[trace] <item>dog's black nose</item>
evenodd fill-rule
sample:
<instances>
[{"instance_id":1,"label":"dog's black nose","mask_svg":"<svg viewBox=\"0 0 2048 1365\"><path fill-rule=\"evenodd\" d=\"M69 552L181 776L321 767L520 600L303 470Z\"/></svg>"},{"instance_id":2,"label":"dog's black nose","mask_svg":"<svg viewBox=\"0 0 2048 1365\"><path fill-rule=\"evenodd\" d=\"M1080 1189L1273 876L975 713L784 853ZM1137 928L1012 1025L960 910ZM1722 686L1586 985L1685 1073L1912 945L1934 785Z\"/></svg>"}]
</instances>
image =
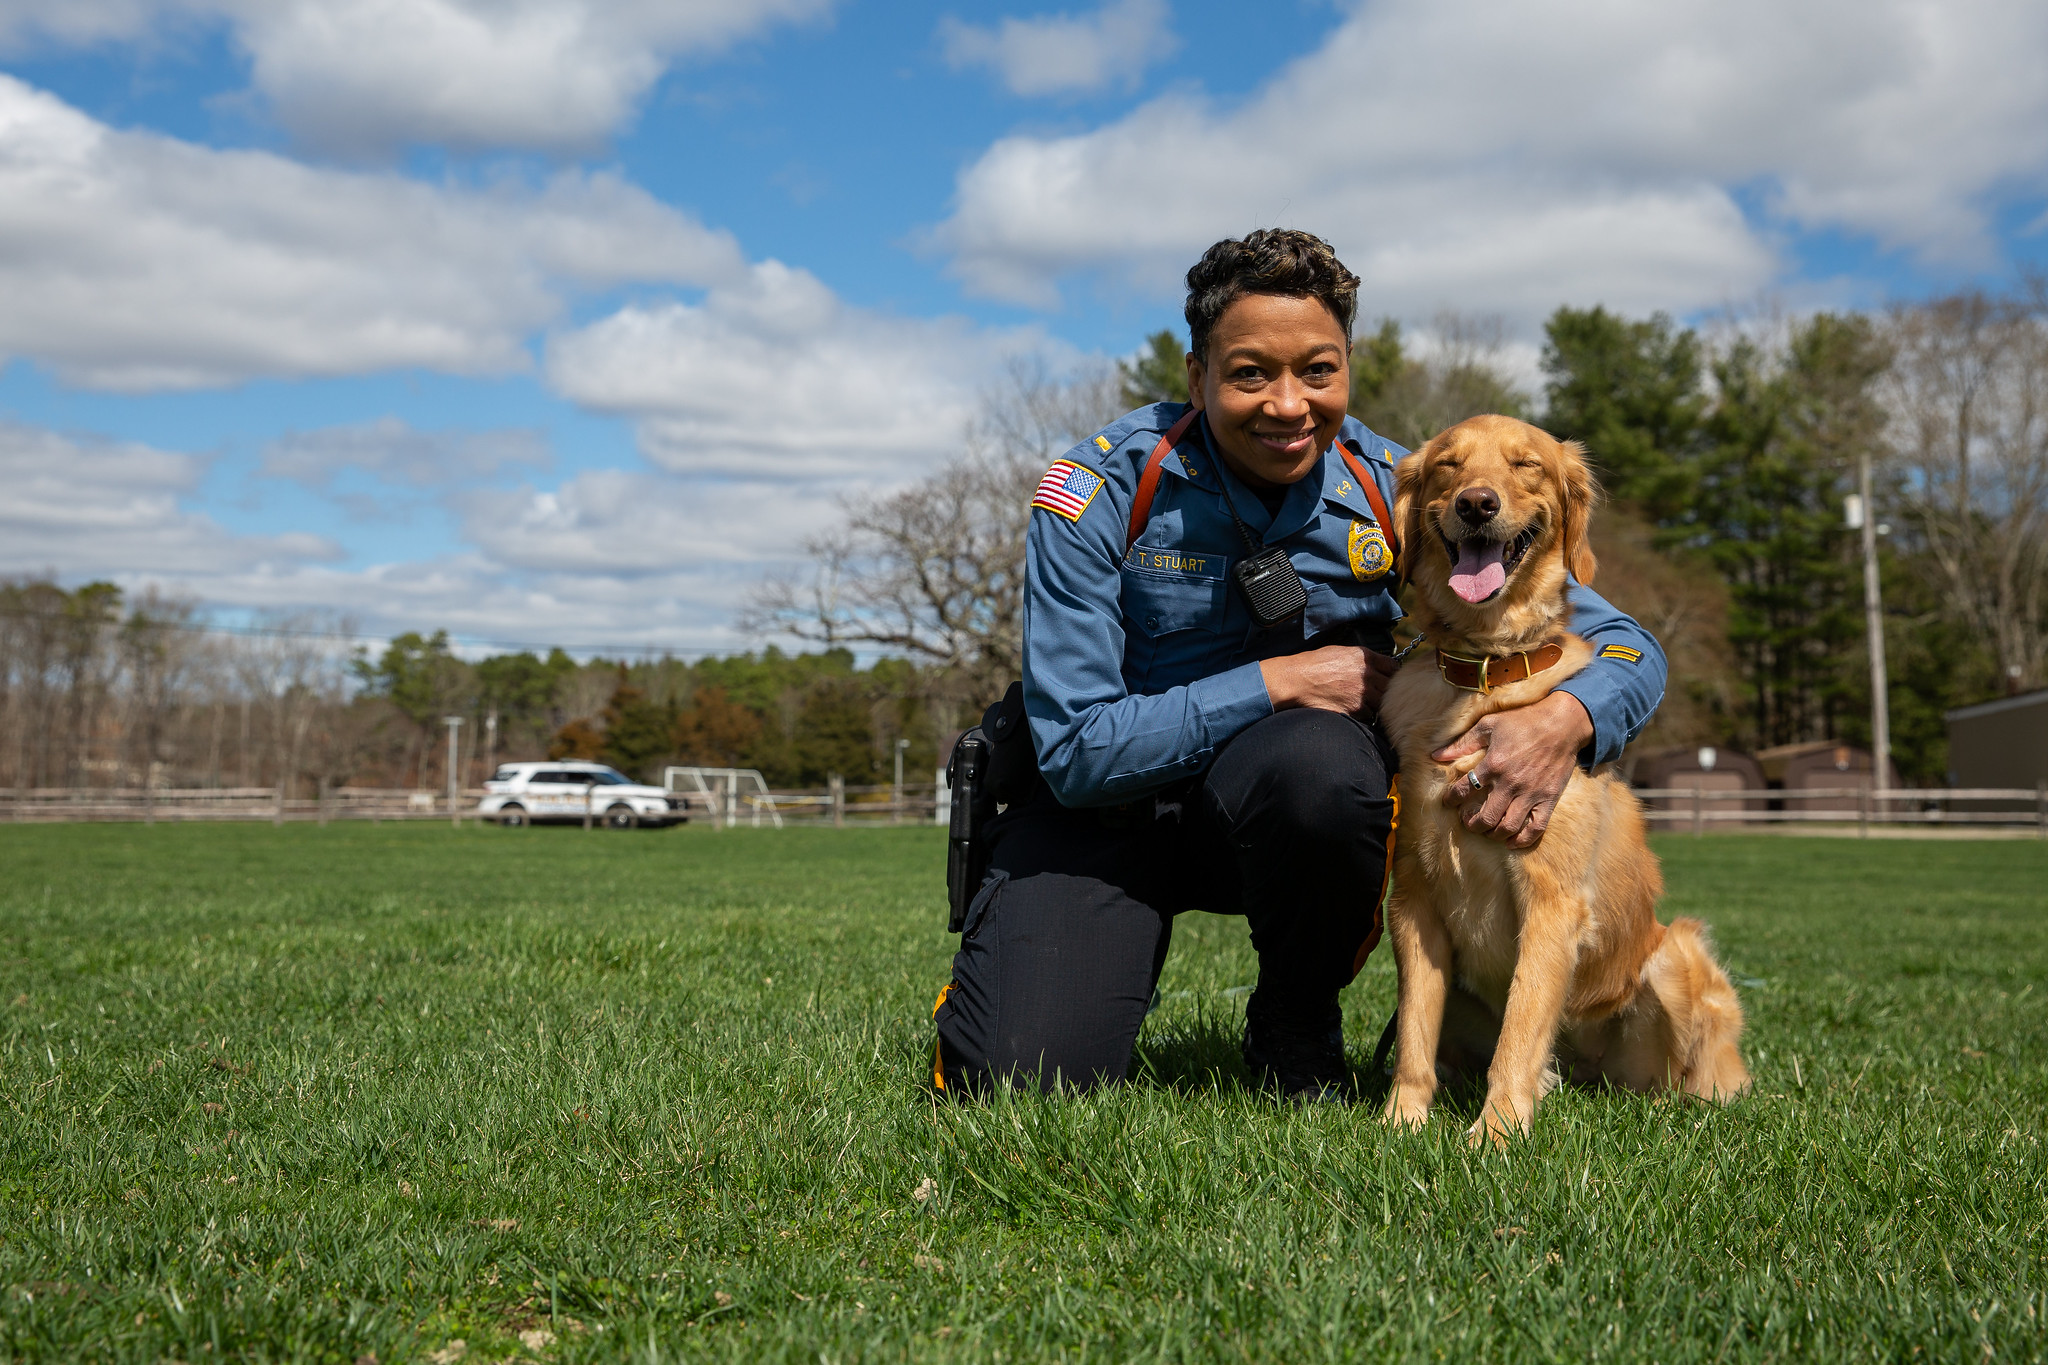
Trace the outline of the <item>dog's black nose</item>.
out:
<instances>
[{"instance_id":1,"label":"dog's black nose","mask_svg":"<svg viewBox=\"0 0 2048 1365\"><path fill-rule=\"evenodd\" d=\"M1493 519L1500 512L1500 501L1496 493L1488 487L1474 487L1460 492L1455 499L1455 509L1459 517L1470 526L1477 527Z\"/></svg>"}]
</instances>

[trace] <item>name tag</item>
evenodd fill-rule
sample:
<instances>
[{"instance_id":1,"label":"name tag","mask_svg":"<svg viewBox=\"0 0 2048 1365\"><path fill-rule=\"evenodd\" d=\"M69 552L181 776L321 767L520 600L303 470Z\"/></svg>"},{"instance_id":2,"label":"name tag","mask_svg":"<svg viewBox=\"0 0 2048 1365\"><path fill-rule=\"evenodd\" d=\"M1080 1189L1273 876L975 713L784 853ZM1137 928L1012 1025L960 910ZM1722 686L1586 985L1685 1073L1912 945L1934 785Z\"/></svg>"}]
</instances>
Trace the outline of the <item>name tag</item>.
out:
<instances>
[{"instance_id":1,"label":"name tag","mask_svg":"<svg viewBox=\"0 0 2048 1365\"><path fill-rule=\"evenodd\" d=\"M1225 557L1219 554L1190 552L1182 550L1133 546L1126 554L1124 564L1128 567L1153 572L1174 574L1203 579L1221 580L1225 567Z\"/></svg>"}]
</instances>

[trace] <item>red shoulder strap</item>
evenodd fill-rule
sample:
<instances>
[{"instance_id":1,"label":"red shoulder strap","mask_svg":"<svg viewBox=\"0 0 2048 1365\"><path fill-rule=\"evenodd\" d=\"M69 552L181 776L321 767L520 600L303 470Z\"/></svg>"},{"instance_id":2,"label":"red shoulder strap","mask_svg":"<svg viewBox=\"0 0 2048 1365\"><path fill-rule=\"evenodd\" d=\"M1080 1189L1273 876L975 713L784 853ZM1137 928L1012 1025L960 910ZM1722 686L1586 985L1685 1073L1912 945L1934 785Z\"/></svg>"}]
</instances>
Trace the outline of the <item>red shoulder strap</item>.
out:
<instances>
[{"instance_id":1,"label":"red shoulder strap","mask_svg":"<svg viewBox=\"0 0 2048 1365\"><path fill-rule=\"evenodd\" d=\"M1374 479L1351 443L1347 441L1340 443L1344 458L1361 484L1361 488L1377 520L1397 565L1400 553L1397 530L1383 495Z\"/></svg>"},{"instance_id":2,"label":"red shoulder strap","mask_svg":"<svg viewBox=\"0 0 2048 1365\"><path fill-rule=\"evenodd\" d=\"M1199 410L1191 408L1164 434L1148 458L1136 488L1131 508L1126 547L1128 551L1145 529L1161 475L1163 461L1193 422Z\"/></svg>"}]
</instances>

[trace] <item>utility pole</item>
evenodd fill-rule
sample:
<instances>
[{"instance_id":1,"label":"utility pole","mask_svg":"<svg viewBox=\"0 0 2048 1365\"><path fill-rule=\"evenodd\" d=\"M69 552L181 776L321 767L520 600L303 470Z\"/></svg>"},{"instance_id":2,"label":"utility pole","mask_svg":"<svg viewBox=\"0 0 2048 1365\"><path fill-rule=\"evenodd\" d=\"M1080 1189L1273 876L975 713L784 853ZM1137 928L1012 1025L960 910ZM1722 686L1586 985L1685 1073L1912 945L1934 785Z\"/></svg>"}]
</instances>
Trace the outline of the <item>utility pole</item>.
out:
<instances>
[{"instance_id":1,"label":"utility pole","mask_svg":"<svg viewBox=\"0 0 2048 1365\"><path fill-rule=\"evenodd\" d=\"M904 764L904 754L909 745L909 740L900 738L894 744L894 779L892 797L893 812L892 823L902 823L904 794L903 788Z\"/></svg>"},{"instance_id":2,"label":"utility pole","mask_svg":"<svg viewBox=\"0 0 2048 1365\"><path fill-rule=\"evenodd\" d=\"M495 757L498 729L498 715L494 707L487 714L485 720L486 743L485 760L485 768L487 772L495 773Z\"/></svg>"},{"instance_id":3,"label":"utility pole","mask_svg":"<svg viewBox=\"0 0 2048 1365\"><path fill-rule=\"evenodd\" d=\"M1867 450L1859 458L1859 492L1848 500L1846 523L1852 529L1860 529L1863 559L1865 608L1871 678L1873 789L1880 792L1889 789L1889 728L1888 681L1877 549L1878 532L1872 499L1872 466Z\"/></svg>"},{"instance_id":4,"label":"utility pole","mask_svg":"<svg viewBox=\"0 0 2048 1365\"><path fill-rule=\"evenodd\" d=\"M445 716L444 721L448 731L447 776L448 803L453 827L460 828L461 816L459 802L459 745L458 738L463 721L462 716Z\"/></svg>"}]
</instances>

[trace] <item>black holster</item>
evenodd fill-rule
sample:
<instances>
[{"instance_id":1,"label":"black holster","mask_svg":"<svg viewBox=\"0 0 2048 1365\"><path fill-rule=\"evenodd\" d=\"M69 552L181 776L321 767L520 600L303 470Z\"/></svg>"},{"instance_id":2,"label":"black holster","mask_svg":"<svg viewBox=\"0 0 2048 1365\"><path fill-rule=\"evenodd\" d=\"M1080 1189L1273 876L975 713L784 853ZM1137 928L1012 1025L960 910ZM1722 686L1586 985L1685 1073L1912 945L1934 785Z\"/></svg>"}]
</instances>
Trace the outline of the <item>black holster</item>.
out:
<instances>
[{"instance_id":1,"label":"black holster","mask_svg":"<svg viewBox=\"0 0 2048 1365\"><path fill-rule=\"evenodd\" d=\"M947 876L949 910L948 933L962 931L969 905L987 874L990 854L987 830L1000 808L1022 800L1039 779L1024 709L1022 683L1013 681L1000 701L987 708L980 725L966 731L957 741L946 769L951 795Z\"/></svg>"}]
</instances>

